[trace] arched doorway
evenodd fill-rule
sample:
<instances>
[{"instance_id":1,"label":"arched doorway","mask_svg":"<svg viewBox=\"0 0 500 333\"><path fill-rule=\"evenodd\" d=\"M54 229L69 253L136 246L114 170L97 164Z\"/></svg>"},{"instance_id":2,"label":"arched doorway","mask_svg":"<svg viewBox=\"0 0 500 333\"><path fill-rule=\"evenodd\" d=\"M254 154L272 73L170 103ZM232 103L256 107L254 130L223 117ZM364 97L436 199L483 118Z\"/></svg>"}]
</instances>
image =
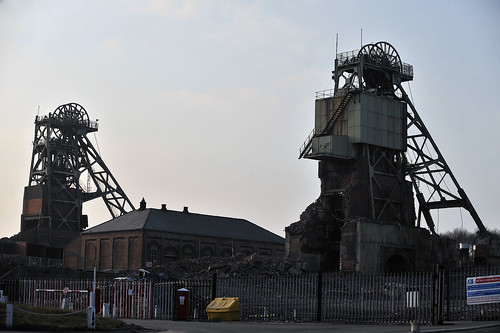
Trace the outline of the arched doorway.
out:
<instances>
[{"instance_id":1,"label":"arched doorway","mask_svg":"<svg viewBox=\"0 0 500 333\"><path fill-rule=\"evenodd\" d=\"M409 271L410 266L408 261L406 257L400 254L396 254L389 257L384 266L384 272L387 273L398 273L405 272Z\"/></svg>"}]
</instances>

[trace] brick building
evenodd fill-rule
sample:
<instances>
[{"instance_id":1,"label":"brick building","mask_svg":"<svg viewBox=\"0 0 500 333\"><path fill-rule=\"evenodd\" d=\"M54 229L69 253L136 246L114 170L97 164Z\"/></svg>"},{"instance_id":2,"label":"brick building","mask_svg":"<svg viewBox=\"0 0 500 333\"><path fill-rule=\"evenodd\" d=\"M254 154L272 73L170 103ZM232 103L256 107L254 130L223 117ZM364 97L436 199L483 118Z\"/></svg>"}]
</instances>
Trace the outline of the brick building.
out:
<instances>
[{"instance_id":1,"label":"brick building","mask_svg":"<svg viewBox=\"0 0 500 333\"><path fill-rule=\"evenodd\" d=\"M165 264L171 261L187 258L210 256L227 257L237 253L258 253L262 255L281 257L285 255L284 239L244 219L231 218L199 214L189 212L186 206L183 211L167 210L164 204L161 209L147 208L143 199L141 208L84 231L64 249L64 263L65 267L88 270L93 269L95 263L98 270L131 270Z\"/></svg>"}]
</instances>

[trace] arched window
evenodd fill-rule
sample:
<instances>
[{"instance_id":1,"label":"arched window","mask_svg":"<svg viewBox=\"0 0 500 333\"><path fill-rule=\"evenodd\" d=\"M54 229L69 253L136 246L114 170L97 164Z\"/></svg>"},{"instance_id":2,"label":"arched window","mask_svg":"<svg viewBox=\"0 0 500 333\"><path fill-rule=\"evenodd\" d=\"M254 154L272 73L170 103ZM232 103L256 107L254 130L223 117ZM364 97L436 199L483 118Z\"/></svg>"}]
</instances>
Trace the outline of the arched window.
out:
<instances>
[{"instance_id":1,"label":"arched window","mask_svg":"<svg viewBox=\"0 0 500 333\"><path fill-rule=\"evenodd\" d=\"M149 250L148 257L148 261L152 263L154 265L156 265L158 261L158 250L155 248L150 248Z\"/></svg>"},{"instance_id":2,"label":"arched window","mask_svg":"<svg viewBox=\"0 0 500 333\"><path fill-rule=\"evenodd\" d=\"M214 252L213 248L209 246L204 246L202 250L200 255L201 257L214 256Z\"/></svg>"},{"instance_id":3,"label":"arched window","mask_svg":"<svg viewBox=\"0 0 500 333\"><path fill-rule=\"evenodd\" d=\"M177 248L173 247L174 246L170 246L166 248L164 256L166 262L177 261L179 256Z\"/></svg>"},{"instance_id":4,"label":"arched window","mask_svg":"<svg viewBox=\"0 0 500 333\"><path fill-rule=\"evenodd\" d=\"M222 250L220 255L223 257L231 257L232 255L232 250L230 248L226 248Z\"/></svg>"},{"instance_id":5,"label":"arched window","mask_svg":"<svg viewBox=\"0 0 500 333\"><path fill-rule=\"evenodd\" d=\"M195 253L194 249L192 245L187 244L182 247L182 256L185 258L194 258L195 254Z\"/></svg>"},{"instance_id":6,"label":"arched window","mask_svg":"<svg viewBox=\"0 0 500 333\"><path fill-rule=\"evenodd\" d=\"M147 254L146 261L147 263L151 263L147 265L157 266L155 265L159 264L159 245L155 242L148 244L147 251L146 256Z\"/></svg>"}]
</instances>

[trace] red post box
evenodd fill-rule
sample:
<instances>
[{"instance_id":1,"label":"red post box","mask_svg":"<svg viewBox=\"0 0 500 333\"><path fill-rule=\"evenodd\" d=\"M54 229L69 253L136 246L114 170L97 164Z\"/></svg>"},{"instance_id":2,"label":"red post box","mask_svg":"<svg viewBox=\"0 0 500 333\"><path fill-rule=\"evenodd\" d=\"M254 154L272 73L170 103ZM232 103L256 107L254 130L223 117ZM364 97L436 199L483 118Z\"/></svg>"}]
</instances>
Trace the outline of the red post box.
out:
<instances>
[{"instance_id":1,"label":"red post box","mask_svg":"<svg viewBox=\"0 0 500 333\"><path fill-rule=\"evenodd\" d=\"M179 320L188 320L189 318L189 290L185 289L186 288L182 288L176 291L176 319Z\"/></svg>"}]
</instances>

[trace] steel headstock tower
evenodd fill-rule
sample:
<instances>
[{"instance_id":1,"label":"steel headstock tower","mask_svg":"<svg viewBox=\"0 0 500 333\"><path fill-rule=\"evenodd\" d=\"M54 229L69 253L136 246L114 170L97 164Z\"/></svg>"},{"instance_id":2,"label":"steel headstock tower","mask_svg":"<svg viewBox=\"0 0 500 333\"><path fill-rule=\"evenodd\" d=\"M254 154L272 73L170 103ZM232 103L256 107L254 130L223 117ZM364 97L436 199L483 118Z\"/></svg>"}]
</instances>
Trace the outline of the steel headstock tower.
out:
<instances>
[{"instance_id":1,"label":"steel headstock tower","mask_svg":"<svg viewBox=\"0 0 500 333\"><path fill-rule=\"evenodd\" d=\"M482 234L487 231L466 194L459 184L401 84L413 80L413 66L402 62L395 48L386 41L365 45L359 50L337 54L333 73L334 89L316 93L315 108L315 127L300 149L299 158L318 159L321 184L321 196L304 211L300 221L287 228L291 241L300 242L300 251L291 254L299 258L314 257L324 267L335 262L332 258L339 255L342 269L365 271L391 271L395 268L403 270L422 268L431 260L422 255L427 250L423 242L414 242L409 235L418 235L421 240L427 236L420 226L421 216L425 219L431 234L436 234L431 210L458 207L467 209ZM415 216L414 197L418 204L418 217ZM388 233L396 233L400 238L388 238Z\"/></svg>"},{"instance_id":2,"label":"steel headstock tower","mask_svg":"<svg viewBox=\"0 0 500 333\"><path fill-rule=\"evenodd\" d=\"M82 203L96 198L101 197L113 218L134 209L132 204L86 135L98 131L98 122L90 120L86 111L80 104L70 103L59 106L53 113L35 118L35 129L28 186L24 190L23 213L21 219L21 233L31 234L30 241L50 245L59 246L70 240L88 225L87 216L83 214Z\"/></svg>"},{"instance_id":3,"label":"steel headstock tower","mask_svg":"<svg viewBox=\"0 0 500 333\"><path fill-rule=\"evenodd\" d=\"M391 195L398 187L381 189L382 183L379 176L391 175L397 178L406 177L411 180L419 205L418 226L423 215L430 230L435 233L434 223L430 211L434 209L460 207L469 211L479 230L486 233L486 229L466 194L458 182L402 86L402 82L413 80L413 67L401 61L399 54L392 45L386 42L379 42L374 44L367 44L358 51L345 52L337 55L333 77L335 84L334 91L318 93L317 101L328 100L330 107L323 116L323 122L317 123L320 117L316 116L316 127L301 148L299 158L309 158L330 161L336 158L348 159L357 157L355 151L350 155L341 144L325 144L331 140L346 140L353 144L351 151L355 150L369 156L370 181L369 185L372 219L377 220L382 217L383 210L391 206L396 218L401 219L395 208L400 199L392 200ZM352 120L349 124L349 119L341 119L341 115L355 109L352 104L360 102L360 121ZM392 111L398 109L404 110L404 126L401 128L399 113ZM383 162L388 167L386 171L379 170L378 165ZM421 190L422 185L430 188L429 194L424 194ZM407 153L414 157L407 161ZM352 126L342 129L342 125ZM363 99L362 95L371 96Z\"/></svg>"}]
</instances>

